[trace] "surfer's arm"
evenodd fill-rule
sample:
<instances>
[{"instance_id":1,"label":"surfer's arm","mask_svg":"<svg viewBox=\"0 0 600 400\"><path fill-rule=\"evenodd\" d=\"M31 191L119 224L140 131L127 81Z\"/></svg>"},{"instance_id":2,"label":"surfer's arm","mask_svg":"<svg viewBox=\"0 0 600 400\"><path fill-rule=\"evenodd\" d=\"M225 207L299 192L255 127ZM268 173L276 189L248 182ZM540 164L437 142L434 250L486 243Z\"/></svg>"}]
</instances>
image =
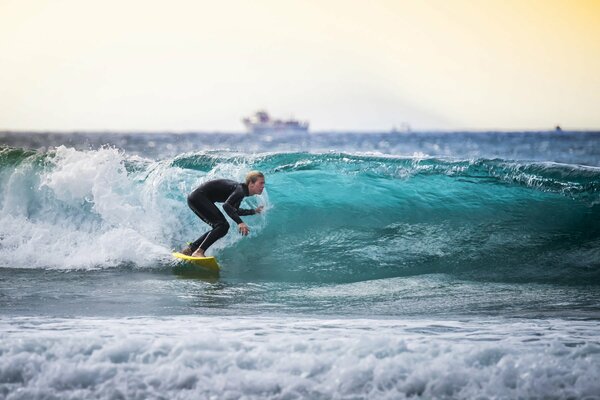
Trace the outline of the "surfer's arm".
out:
<instances>
[{"instance_id":1,"label":"surfer's arm","mask_svg":"<svg viewBox=\"0 0 600 400\"><path fill-rule=\"evenodd\" d=\"M247 212L251 211L254 215L254 210L239 209L232 205L224 202L223 208L227 213L238 225L238 229L240 233L244 236L248 235L249 231L249 227L241 220L240 215L252 215Z\"/></svg>"},{"instance_id":2,"label":"surfer's arm","mask_svg":"<svg viewBox=\"0 0 600 400\"><path fill-rule=\"evenodd\" d=\"M253 210L239 209L238 210L238 215L252 215L256 214L261 213L264 207L260 206ZM246 224L242 222L243 223L238 223L238 229L241 234L245 236L249 234L249 228Z\"/></svg>"},{"instance_id":3,"label":"surfer's arm","mask_svg":"<svg viewBox=\"0 0 600 400\"><path fill-rule=\"evenodd\" d=\"M237 211L238 215L241 216L253 215L257 213L256 210L252 209L243 209L239 208Z\"/></svg>"},{"instance_id":4,"label":"surfer's arm","mask_svg":"<svg viewBox=\"0 0 600 400\"><path fill-rule=\"evenodd\" d=\"M243 187L239 186L229 197L223 204L223 209L228 215L231 219L235 221L238 225L244 223L239 216L254 215L256 212L256 210L252 210L244 209L239 208L241 202L244 197Z\"/></svg>"},{"instance_id":5,"label":"surfer's arm","mask_svg":"<svg viewBox=\"0 0 600 400\"><path fill-rule=\"evenodd\" d=\"M239 214L238 212L240 211L230 204L226 203L223 204L223 209L228 215L228 216L238 224L244 223L243 222L240 217L240 215L244 215L243 213Z\"/></svg>"}]
</instances>

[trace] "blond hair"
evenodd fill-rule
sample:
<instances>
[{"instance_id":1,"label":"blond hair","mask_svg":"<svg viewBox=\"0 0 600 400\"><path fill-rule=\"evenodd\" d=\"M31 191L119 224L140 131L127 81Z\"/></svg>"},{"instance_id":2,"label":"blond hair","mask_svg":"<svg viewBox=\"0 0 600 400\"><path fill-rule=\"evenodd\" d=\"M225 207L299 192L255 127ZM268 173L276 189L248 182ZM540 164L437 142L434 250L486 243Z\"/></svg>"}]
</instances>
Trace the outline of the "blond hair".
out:
<instances>
[{"instance_id":1,"label":"blond hair","mask_svg":"<svg viewBox=\"0 0 600 400\"><path fill-rule=\"evenodd\" d=\"M246 176L246 177L245 181L247 185L251 183L255 183L259 178L263 178L264 180L264 175L262 172L256 171L250 171Z\"/></svg>"}]
</instances>

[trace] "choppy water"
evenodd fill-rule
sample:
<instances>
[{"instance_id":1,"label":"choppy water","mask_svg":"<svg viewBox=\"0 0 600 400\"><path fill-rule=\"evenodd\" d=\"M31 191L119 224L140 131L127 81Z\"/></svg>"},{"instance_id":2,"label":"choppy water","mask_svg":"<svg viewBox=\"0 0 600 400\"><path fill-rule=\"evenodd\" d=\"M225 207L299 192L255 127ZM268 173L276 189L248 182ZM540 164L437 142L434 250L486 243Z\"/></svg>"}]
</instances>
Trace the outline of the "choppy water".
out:
<instances>
[{"instance_id":1,"label":"choppy water","mask_svg":"<svg viewBox=\"0 0 600 400\"><path fill-rule=\"evenodd\" d=\"M289 140L266 138L258 141L242 135L114 135L0 134L0 338L0 395L9 398L239 398L346 398L599 397L600 387L594 378L600 371L600 134L591 132L555 133L457 133L392 134L323 134ZM207 229L186 206L185 198L194 187L211 178L241 179L249 169L259 169L268 176L265 194L245 201L247 205L266 204L266 213L245 218L252 235L243 239L233 230L211 249L223 267L220 275L190 274L171 259L170 253Z\"/></svg>"}]
</instances>

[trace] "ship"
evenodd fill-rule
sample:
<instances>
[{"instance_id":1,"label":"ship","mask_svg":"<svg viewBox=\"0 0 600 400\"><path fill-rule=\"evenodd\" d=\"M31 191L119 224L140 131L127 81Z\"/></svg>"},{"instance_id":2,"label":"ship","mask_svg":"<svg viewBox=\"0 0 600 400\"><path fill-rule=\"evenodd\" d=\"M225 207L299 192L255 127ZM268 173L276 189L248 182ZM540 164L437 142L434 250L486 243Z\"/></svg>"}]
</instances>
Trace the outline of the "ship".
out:
<instances>
[{"instance_id":1,"label":"ship","mask_svg":"<svg viewBox=\"0 0 600 400\"><path fill-rule=\"evenodd\" d=\"M242 121L247 130L248 133L253 134L304 134L308 133L309 123L305 121L300 121L293 119L284 120L276 119L272 119L270 115L264 110L259 110L251 116L243 119Z\"/></svg>"}]
</instances>

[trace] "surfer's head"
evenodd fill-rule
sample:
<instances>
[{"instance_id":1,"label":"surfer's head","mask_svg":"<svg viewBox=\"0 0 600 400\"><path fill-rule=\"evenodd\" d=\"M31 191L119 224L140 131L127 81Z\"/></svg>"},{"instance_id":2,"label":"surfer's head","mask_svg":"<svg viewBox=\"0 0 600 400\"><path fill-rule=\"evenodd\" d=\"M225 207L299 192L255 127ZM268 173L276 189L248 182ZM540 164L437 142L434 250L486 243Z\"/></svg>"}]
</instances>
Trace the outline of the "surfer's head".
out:
<instances>
[{"instance_id":1,"label":"surfer's head","mask_svg":"<svg viewBox=\"0 0 600 400\"><path fill-rule=\"evenodd\" d=\"M246 183L248 187L250 195L262 194L265 184L265 179L264 174L258 171L250 171L246 176Z\"/></svg>"}]
</instances>

